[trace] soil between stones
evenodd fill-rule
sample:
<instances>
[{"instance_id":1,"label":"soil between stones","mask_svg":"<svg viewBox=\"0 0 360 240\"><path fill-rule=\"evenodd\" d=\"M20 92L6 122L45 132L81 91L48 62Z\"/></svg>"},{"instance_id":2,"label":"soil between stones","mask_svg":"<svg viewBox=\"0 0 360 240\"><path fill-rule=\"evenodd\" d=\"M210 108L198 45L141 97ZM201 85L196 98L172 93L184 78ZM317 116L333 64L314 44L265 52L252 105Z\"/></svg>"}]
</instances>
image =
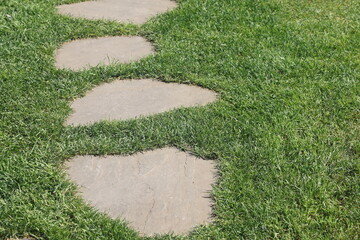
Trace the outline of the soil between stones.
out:
<instances>
[{"instance_id":1,"label":"soil between stones","mask_svg":"<svg viewBox=\"0 0 360 240\"><path fill-rule=\"evenodd\" d=\"M103 120L126 120L142 116L146 116L171 110L180 107L203 106L216 100L216 93L210 90L194 86L175 83L166 83L150 79L143 79L139 80L119 80L109 83L102 84L91 91L84 97L73 101L71 105L73 112L66 121L66 125L86 125Z\"/></svg>"},{"instance_id":2,"label":"soil between stones","mask_svg":"<svg viewBox=\"0 0 360 240\"><path fill-rule=\"evenodd\" d=\"M215 181L215 162L211 160L204 160L174 148L165 148L127 156L107 156L103 157L91 156L78 156L67 162L68 175L72 181L79 185L81 194L87 202L99 210L105 212L113 218L125 218L130 225L141 233L146 235L172 233L179 234L184 234L190 231L195 226L208 223L211 219L211 208L212 202L210 196L211 186Z\"/></svg>"},{"instance_id":3,"label":"soil between stones","mask_svg":"<svg viewBox=\"0 0 360 240\"><path fill-rule=\"evenodd\" d=\"M59 13L62 14L70 15L74 17L80 17L90 19L99 19L114 20L123 23L128 23L143 24L152 17L165 12L174 8L177 6L176 2L168 0L100 0L96 1L89 1L72 4L58 6L57 8Z\"/></svg>"},{"instance_id":4,"label":"soil between stones","mask_svg":"<svg viewBox=\"0 0 360 240\"><path fill-rule=\"evenodd\" d=\"M112 63L127 63L138 60L151 54L154 53L154 49L152 45L142 37L134 36L130 37L118 36L116 37L104 37L92 39L84 39L68 42L64 44L56 51L55 56L56 61L55 66L58 68L67 68L76 71L100 65L108 65Z\"/></svg>"}]
</instances>

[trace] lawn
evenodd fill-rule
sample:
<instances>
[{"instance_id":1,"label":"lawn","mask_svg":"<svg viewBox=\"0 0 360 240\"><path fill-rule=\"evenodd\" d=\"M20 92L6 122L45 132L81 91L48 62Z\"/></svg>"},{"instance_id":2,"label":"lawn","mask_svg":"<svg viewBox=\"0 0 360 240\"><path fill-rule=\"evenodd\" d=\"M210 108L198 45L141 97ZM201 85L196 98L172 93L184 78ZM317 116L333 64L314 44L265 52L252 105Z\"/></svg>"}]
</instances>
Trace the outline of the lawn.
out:
<instances>
[{"instance_id":1,"label":"lawn","mask_svg":"<svg viewBox=\"0 0 360 240\"><path fill-rule=\"evenodd\" d=\"M67 180L62 164L72 156L86 154L128 154L172 145L204 158L216 159L220 177L212 192L214 202L214 222L210 225L196 228L189 236L160 236L155 239L360 239L360 125L360 2L356 0L181 0L177 9L162 15L141 26L113 22L76 19L56 14L55 6L75 0L1 0L0 6L0 239L30 235L36 239L67 240L136 239L140 237L121 220L113 220L89 207L76 194L76 187ZM205 107L183 108L137 120L104 122L84 127L65 127L63 123L71 111L69 103L102 82L108 82L117 78L156 78L163 81L193 84L214 90L219 94L219 101ZM158 53L133 64L98 67L78 73L54 68L54 52L63 42L75 39L119 35L141 35L153 42Z\"/></svg>"}]
</instances>

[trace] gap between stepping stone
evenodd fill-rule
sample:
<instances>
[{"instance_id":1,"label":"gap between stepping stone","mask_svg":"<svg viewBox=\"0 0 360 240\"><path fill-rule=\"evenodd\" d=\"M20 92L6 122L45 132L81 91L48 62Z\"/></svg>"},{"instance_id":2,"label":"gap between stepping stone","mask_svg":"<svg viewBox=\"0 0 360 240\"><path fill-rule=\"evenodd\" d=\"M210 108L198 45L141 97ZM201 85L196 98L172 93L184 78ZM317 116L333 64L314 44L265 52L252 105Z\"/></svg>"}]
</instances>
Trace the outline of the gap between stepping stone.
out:
<instances>
[{"instance_id":1,"label":"gap between stepping stone","mask_svg":"<svg viewBox=\"0 0 360 240\"><path fill-rule=\"evenodd\" d=\"M215 101L217 97L216 93L210 90L195 86L175 83L166 83L150 79L141 79L137 80L117 80L113 82L103 84L93 89L84 97L76 100L71 103L71 107L73 112L66 121L65 125L85 125L104 120L127 120L142 116L146 116L171 110L179 107L202 106Z\"/></svg>"},{"instance_id":2,"label":"gap between stepping stone","mask_svg":"<svg viewBox=\"0 0 360 240\"><path fill-rule=\"evenodd\" d=\"M143 24L152 17L165 12L169 10L173 9L177 6L176 2L168 0L99 0L97 1L89 1L71 4L63 5L58 6L57 9L60 14L71 15L69 16L91 19L98 19L113 20L117 21L121 23L128 23Z\"/></svg>"},{"instance_id":3,"label":"gap between stepping stone","mask_svg":"<svg viewBox=\"0 0 360 240\"><path fill-rule=\"evenodd\" d=\"M128 156L110 156L100 157L88 155L75 157L66 164L68 177L79 186L81 196L91 205L113 218L125 218L131 227L145 235L173 233L180 234L188 233L195 226L211 222L212 202L209 194L216 179L215 161L201 159L175 148L163 148L157 150L149 151Z\"/></svg>"},{"instance_id":4,"label":"gap between stepping stone","mask_svg":"<svg viewBox=\"0 0 360 240\"><path fill-rule=\"evenodd\" d=\"M92 39L86 39L76 40L65 43L56 51L55 56L56 61L55 66L58 68L64 68L76 71L100 65L108 65L114 63L128 63L139 60L155 52L152 44L147 41L144 38L136 36L128 37L118 36L116 37L104 37Z\"/></svg>"}]
</instances>

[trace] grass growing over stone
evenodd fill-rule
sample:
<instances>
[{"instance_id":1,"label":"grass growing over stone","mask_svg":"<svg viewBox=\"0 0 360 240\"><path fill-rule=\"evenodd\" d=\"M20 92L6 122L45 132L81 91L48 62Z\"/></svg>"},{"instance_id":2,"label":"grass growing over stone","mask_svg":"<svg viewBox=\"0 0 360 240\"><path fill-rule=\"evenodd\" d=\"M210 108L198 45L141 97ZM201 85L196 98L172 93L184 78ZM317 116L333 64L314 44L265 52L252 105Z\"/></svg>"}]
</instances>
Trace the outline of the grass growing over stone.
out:
<instances>
[{"instance_id":1,"label":"grass growing over stone","mask_svg":"<svg viewBox=\"0 0 360 240\"><path fill-rule=\"evenodd\" d=\"M198 156L217 160L220 177L213 193L215 222L211 226L198 228L187 237L163 236L157 239L358 239L360 217L359 108L360 50L360 3L356 0L223 0L182 0L178 9L154 19L143 26L123 25L114 22L81 20L54 14L56 5L75 1L5 0L0 3L0 101L0 238L29 235L39 239L137 239L138 235L121 221L114 221L85 205L75 194L75 187L67 181L61 167L63 162L74 155L89 154L126 154L167 146L174 146L194 152ZM64 127L63 123L70 112L69 101L83 95L88 90L102 82L117 78L156 78L166 81L195 84L217 91L220 97L218 102L202 108L181 109L142 119L120 122L105 122L85 127ZM53 53L62 43L73 39L116 35L142 35L153 42L158 51L156 55L132 64L101 67L77 73L55 69Z\"/></svg>"}]
</instances>

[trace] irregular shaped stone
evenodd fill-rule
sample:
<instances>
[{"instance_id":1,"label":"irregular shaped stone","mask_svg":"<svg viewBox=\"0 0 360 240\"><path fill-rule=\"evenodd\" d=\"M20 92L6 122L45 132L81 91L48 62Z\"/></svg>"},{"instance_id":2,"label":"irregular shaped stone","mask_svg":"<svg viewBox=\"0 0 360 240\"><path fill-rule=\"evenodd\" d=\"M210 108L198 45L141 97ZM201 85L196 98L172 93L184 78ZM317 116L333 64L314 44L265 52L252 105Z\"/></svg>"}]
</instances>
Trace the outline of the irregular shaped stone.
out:
<instances>
[{"instance_id":1,"label":"irregular shaped stone","mask_svg":"<svg viewBox=\"0 0 360 240\"><path fill-rule=\"evenodd\" d=\"M165 12L174 8L177 6L176 2L169 0L100 0L96 1L89 1L72 4L58 6L57 9L60 14L70 15L76 17L91 19L97 19L114 20L123 23L128 23L143 24L152 17Z\"/></svg>"},{"instance_id":2,"label":"irregular shaped stone","mask_svg":"<svg viewBox=\"0 0 360 240\"><path fill-rule=\"evenodd\" d=\"M216 100L216 94L212 91L199 87L175 83L166 83L150 79L143 79L141 80L118 80L111 83L106 83L99 86L90 91L85 97L75 100L71 105L73 112L66 121L66 125L84 125L103 120L125 120L148 115L164 112L179 107L202 106L207 104Z\"/></svg>"},{"instance_id":3,"label":"irregular shaped stone","mask_svg":"<svg viewBox=\"0 0 360 240\"><path fill-rule=\"evenodd\" d=\"M99 210L105 212L113 218L125 218L130 225L141 233L150 235L168 233L183 234L188 232L195 226L208 223L211 219L211 208L212 202L210 196L211 186L215 181L215 162L210 160L204 160L173 148L165 148L127 156L107 156L103 157L91 156L78 156L67 162L67 169L70 179L79 185L81 194L87 202Z\"/></svg>"},{"instance_id":4,"label":"irregular shaped stone","mask_svg":"<svg viewBox=\"0 0 360 240\"><path fill-rule=\"evenodd\" d=\"M143 38L135 36L129 37L117 36L119 37L104 37L93 39L85 39L72 41L64 44L61 48L57 50L55 56L56 62L55 64L57 68L67 68L75 71L92 67L99 65L108 65L112 63L127 63L138 60L151 54L154 53L154 49L152 45Z\"/></svg>"}]
</instances>

